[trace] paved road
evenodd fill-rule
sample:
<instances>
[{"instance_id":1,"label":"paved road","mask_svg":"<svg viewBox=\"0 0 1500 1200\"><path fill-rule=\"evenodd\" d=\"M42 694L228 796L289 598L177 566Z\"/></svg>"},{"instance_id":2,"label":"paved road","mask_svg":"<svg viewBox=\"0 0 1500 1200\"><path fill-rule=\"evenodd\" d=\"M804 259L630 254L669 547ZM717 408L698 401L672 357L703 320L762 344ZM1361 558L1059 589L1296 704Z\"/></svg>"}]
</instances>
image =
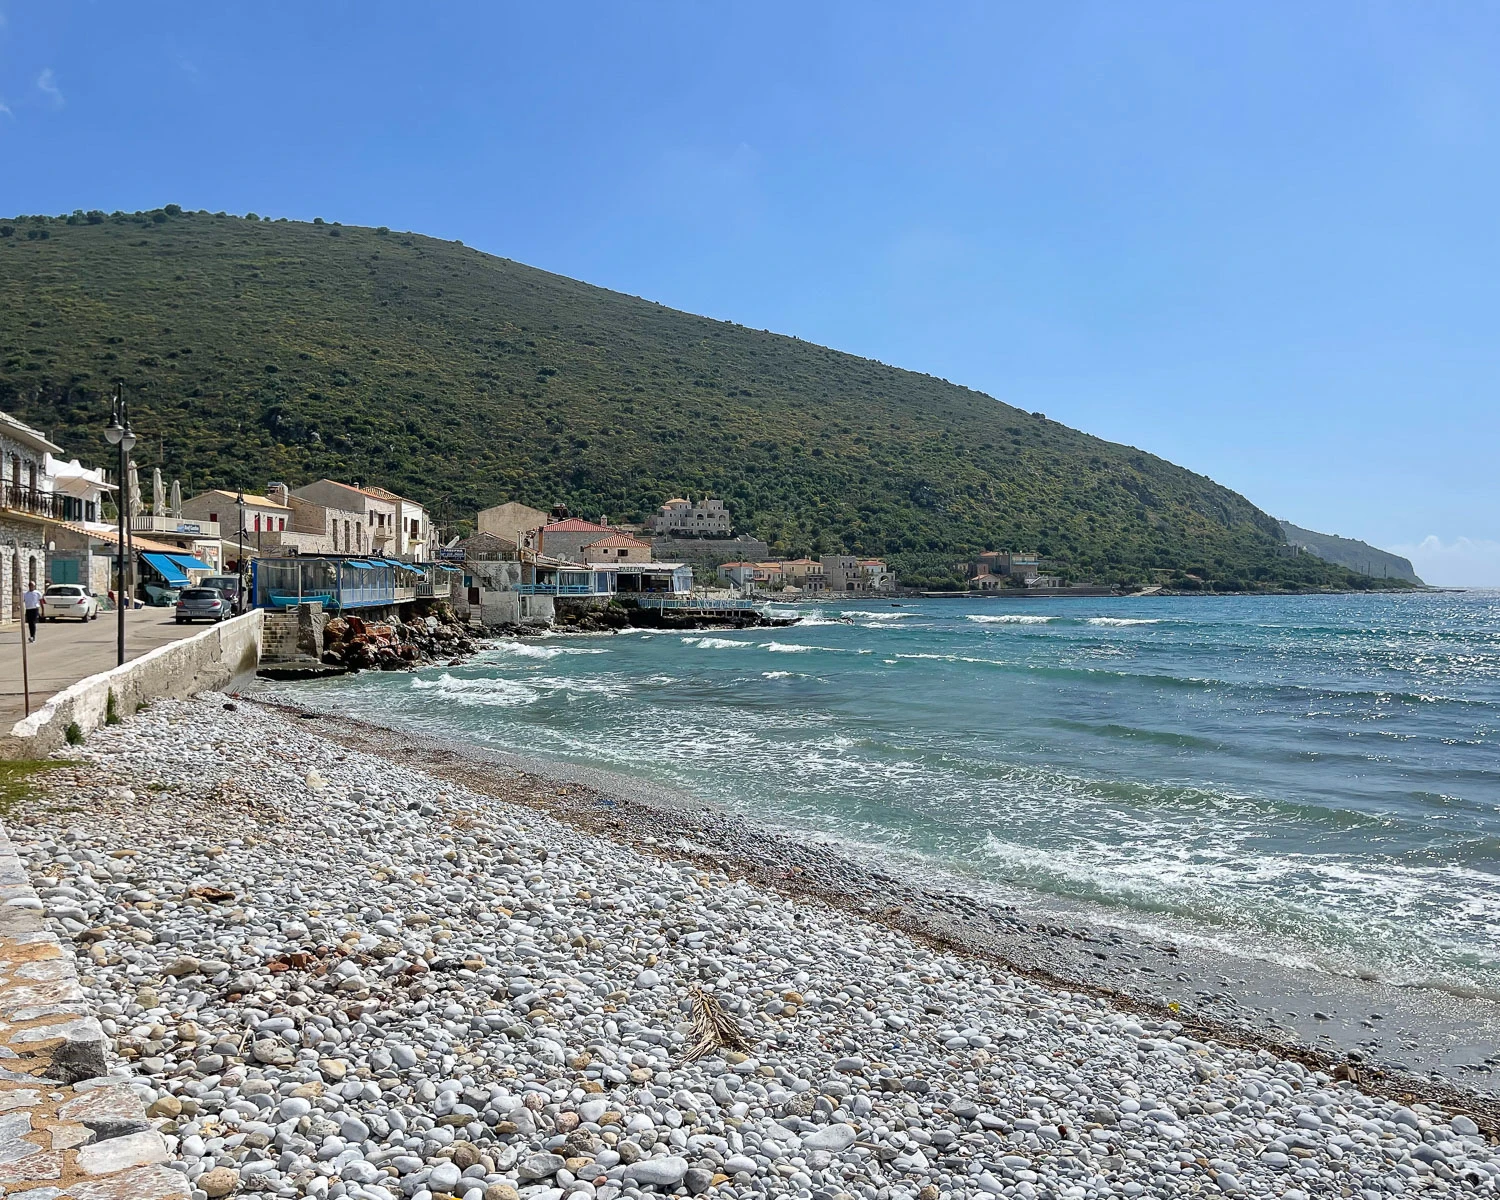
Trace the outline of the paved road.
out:
<instances>
[{"instance_id":1,"label":"paved road","mask_svg":"<svg viewBox=\"0 0 1500 1200\"><path fill-rule=\"evenodd\" d=\"M50 695L79 680L117 665L116 613L102 611L97 620L86 623L71 621L40 622L36 642L26 646L30 681L31 711L35 712ZM0 731L5 731L23 716L22 667L21 653L24 624L0 625ZM170 609L145 608L127 612L127 659L134 659L154 648L203 630L204 624L176 625Z\"/></svg>"}]
</instances>

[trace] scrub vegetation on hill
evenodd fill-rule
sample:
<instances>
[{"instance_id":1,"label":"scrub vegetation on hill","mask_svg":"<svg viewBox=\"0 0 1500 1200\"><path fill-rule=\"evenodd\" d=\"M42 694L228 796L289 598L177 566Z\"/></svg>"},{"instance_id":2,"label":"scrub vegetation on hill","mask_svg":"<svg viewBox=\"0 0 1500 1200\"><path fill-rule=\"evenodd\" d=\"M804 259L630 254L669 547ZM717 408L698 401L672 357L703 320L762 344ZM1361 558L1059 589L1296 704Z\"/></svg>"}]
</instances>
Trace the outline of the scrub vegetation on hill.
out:
<instances>
[{"instance_id":1,"label":"scrub vegetation on hill","mask_svg":"<svg viewBox=\"0 0 1500 1200\"><path fill-rule=\"evenodd\" d=\"M715 493L730 504L738 530L764 537L778 553L855 552L889 557L908 581L956 585L958 562L979 549L1036 549L1070 577L1212 588L1369 586L1366 577L1307 556L1287 557L1279 524L1240 495L1153 455L1087 435L969 389L787 337L691 315L428 237L379 229L185 212L173 205L146 214L93 213L0 220L0 404L89 461L110 462L102 436L111 385L120 378L132 396L141 464L182 478L188 491L330 476L379 484L423 500L447 528L460 528L480 508L508 498L620 521L640 520L670 495Z\"/></svg>"}]
</instances>

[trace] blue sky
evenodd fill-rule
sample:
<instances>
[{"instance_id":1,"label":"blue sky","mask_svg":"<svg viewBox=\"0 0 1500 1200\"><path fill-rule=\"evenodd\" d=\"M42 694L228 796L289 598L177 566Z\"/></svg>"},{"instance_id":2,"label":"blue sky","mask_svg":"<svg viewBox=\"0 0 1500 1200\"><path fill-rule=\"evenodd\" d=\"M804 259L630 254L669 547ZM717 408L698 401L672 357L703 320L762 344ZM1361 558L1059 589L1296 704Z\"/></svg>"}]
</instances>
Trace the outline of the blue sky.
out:
<instances>
[{"instance_id":1,"label":"blue sky","mask_svg":"<svg viewBox=\"0 0 1500 1200\"><path fill-rule=\"evenodd\" d=\"M1499 344L1500 8L1487 4L632 4L521 5L17 3L0 0L0 213L182 206L414 229L687 310L783 332L956 381L1102 436L1146 448L1236 488L1274 515L1411 554L1428 581L1500 585Z\"/></svg>"}]
</instances>

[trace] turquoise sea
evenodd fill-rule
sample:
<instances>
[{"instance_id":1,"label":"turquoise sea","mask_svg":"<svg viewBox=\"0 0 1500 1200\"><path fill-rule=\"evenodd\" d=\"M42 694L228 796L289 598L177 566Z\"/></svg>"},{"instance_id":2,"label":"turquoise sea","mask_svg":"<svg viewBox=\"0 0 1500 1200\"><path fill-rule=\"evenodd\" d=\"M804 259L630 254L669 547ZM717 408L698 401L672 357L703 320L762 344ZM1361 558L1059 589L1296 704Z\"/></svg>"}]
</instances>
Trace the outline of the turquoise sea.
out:
<instances>
[{"instance_id":1,"label":"turquoise sea","mask_svg":"<svg viewBox=\"0 0 1500 1200\"><path fill-rule=\"evenodd\" d=\"M378 721L657 781L779 827L821 832L910 869L1014 902L1065 905L1119 925L1291 964L1500 995L1500 592L1389 596L873 601L780 609L804 616L794 628L715 634L636 633L504 641L462 666L297 685L295 699Z\"/></svg>"}]
</instances>

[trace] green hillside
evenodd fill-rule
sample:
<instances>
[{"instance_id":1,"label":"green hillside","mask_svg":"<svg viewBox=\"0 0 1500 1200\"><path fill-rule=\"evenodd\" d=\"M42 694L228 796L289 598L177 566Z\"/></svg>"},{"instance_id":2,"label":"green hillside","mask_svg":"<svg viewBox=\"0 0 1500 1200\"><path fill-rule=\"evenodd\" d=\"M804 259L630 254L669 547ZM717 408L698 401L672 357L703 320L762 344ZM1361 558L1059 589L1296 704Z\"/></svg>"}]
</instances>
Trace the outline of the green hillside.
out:
<instances>
[{"instance_id":1,"label":"green hillside","mask_svg":"<svg viewBox=\"0 0 1500 1200\"><path fill-rule=\"evenodd\" d=\"M785 337L690 315L426 237L390 231L182 212L173 205L153 213L14 218L0 223L0 406L47 430L71 451L103 463L108 388L120 377L134 399L141 463L183 478L186 490L300 482L323 475L377 483L422 499L449 528L502 499L637 520L670 495L712 493L727 499L739 528L788 553L844 550L890 556L908 577L940 582L967 553L986 548L1034 548L1080 579L1209 581L1209 586L1358 586L1364 578L1308 556L1285 558L1279 524L1239 495L1150 454L1095 438L961 387Z\"/></svg>"}]
</instances>

